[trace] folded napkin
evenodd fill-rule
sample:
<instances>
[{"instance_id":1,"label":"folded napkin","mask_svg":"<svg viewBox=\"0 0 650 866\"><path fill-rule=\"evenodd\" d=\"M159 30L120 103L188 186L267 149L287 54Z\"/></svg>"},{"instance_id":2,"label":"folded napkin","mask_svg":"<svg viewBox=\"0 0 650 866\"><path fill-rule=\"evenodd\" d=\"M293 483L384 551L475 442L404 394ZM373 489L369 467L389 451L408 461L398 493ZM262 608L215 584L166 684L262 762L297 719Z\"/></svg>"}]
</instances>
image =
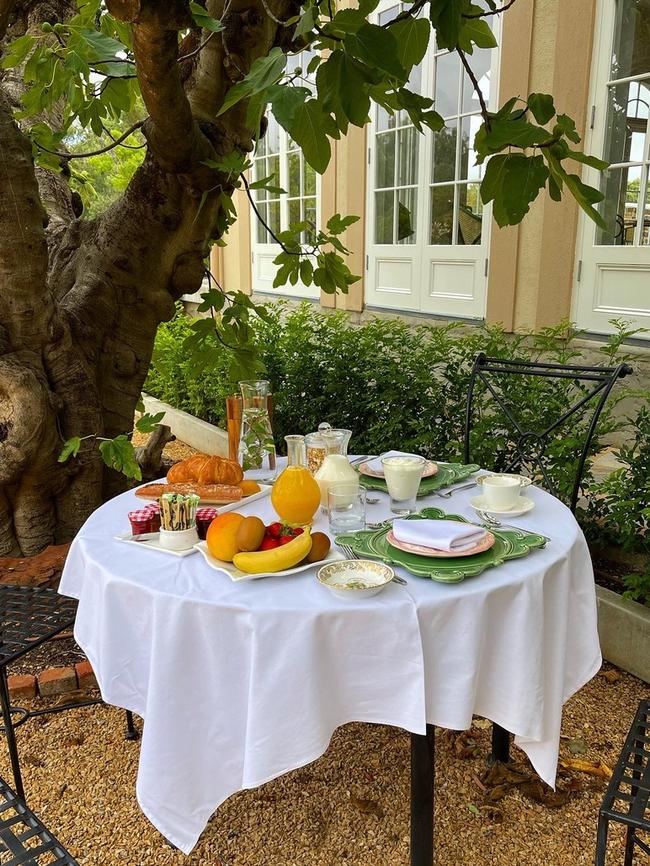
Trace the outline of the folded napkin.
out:
<instances>
[{"instance_id":1,"label":"folded napkin","mask_svg":"<svg viewBox=\"0 0 650 866\"><path fill-rule=\"evenodd\" d=\"M418 520L410 520L400 519L393 522L393 534L397 540L405 543L423 546L451 552L456 551L464 551L472 548L486 536L486 529L468 524L466 525L447 520L426 519Z\"/></svg>"},{"instance_id":2,"label":"folded napkin","mask_svg":"<svg viewBox=\"0 0 650 866\"><path fill-rule=\"evenodd\" d=\"M415 454L394 450L384 452L381 456L367 462L367 467L375 472L381 473L382 477L384 475L383 466L381 461L383 457L407 456L412 457L421 456Z\"/></svg>"}]
</instances>

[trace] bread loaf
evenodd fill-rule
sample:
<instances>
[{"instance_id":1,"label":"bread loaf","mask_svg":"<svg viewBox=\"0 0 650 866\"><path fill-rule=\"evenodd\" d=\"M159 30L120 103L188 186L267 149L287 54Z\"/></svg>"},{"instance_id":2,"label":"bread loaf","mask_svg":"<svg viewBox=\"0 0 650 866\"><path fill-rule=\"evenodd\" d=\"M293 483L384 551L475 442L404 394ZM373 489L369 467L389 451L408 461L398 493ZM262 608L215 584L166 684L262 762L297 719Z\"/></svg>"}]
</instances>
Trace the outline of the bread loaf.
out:
<instances>
[{"instance_id":1,"label":"bread loaf","mask_svg":"<svg viewBox=\"0 0 650 866\"><path fill-rule=\"evenodd\" d=\"M173 465L167 475L167 481L173 484L178 483L197 482L201 484L216 484L237 485L243 478L243 471L238 463L222 457L201 454L193 456Z\"/></svg>"},{"instance_id":2,"label":"bread loaf","mask_svg":"<svg viewBox=\"0 0 650 866\"><path fill-rule=\"evenodd\" d=\"M241 488L233 485L219 484L200 484L196 482L181 482L168 484L160 483L149 484L139 488L135 491L137 496L148 499L157 499L165 493L178 493L186 495L194 493L200 497L202 501L222 503L236 502L242 498L243 493Z\"/></svg>"}]
</instances>

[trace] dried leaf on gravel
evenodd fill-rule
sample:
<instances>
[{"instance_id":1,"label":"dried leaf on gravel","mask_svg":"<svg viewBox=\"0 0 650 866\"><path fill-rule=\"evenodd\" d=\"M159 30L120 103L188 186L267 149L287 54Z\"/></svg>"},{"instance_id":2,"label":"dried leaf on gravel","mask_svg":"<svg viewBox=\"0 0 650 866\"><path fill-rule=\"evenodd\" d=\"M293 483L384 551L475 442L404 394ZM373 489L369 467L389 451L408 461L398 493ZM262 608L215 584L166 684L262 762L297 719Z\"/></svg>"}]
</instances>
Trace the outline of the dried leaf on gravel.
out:
<instances>
[{"instance_id":1,"label":"dried leaf on gravel","mask_svg":"<svg viewBox=\"0 0 650 866\"><path fill-rule=\"evenodd\" d=\"M613 669L604 670L600 672L600 676L610 684L614 684L618 682L621 678L621 673L617 669Z\"/></svg>"},{"instance_id":2,"label":"dried leaf on gravel","mask_svg":"<svg viewBox=\"0 0 650 866\"><path fill-rule=\"evenodd\" d=\"M571 796L571 792L559 790L555 791L539 779L535 779L522 784L519 788L522 794L536 802L548 807L557 808L566 804Z\"/></svg>"},{"instance_id":3,"label":"dried leaf on gravel","mask_svg":"<svg viewBox=\"0 0 650 866\"><path fill-rule=\"evenodd\" d=\"M494 787L487 792L485 799L486 804L496 803L508 794L515 786L508 784L501 784Z\"/></svg>"},{"instance_id":4,"label":"dried leaf on gravel","mask_svg":"<svg viewBox=\"0 0 650 866\"><path fill-rule=\"evenodd\" d=\"M480 807L481 815L493 823L502 823L504 818L503 812L500 808L489 805L484 805Z\"/></svg>"},{"instance_id":5,"label":"dried leaf on gravel","mask_svg":"<svg viewBox=\"0 0 650 866\"><path fill-rule=\"evenodd\" d=\"M560 766L566 769L584 773L600 778L608 780L612 777L612 769L600 761L588 761L576 758L571 759L564 759L560 760Z\"/></svg>"},{"instance_id":6,"label":"dried leaf on gravel","mask_svg":"<svg viewBox=\"0 0 650 866\"><path fill-rule=\"evenodd\" d=\"M492 726L492 722L487 719L477 718L473 719L473 726L480 730L489 730Z\"/></svg>"},{"instance_id":7,"label":"dried leaf on gravel","mask_svg":"<svg viewBox=\"0 0 650 866\"><path fill-rule=\"evenodd\" d=\"M384 813L380 803L376 800L361 798L352 793L350 795L350 802L353 807L363 814L371 814L381 818L383 817Z\"/></svg>"},{"instance_id":8,"label":"dried leaf on gravel","mask_svg":"<svg viewBox=\"0 0 650 866\"><path fill-rule=\"evenodd\" d=\"M491 767L487 769L481 778L482 783L489 787L494 787L501 784L518 785L530 780L531 775L516 768L515 765L497 762Z\"/></svg>"},{"instance_id":9,"label":"dried leaf on gravel","mask_svg":"<svg viewBox=\"0 0 650 866\"><path fill-rule=\"evenodd\" d=\"M569 751L575 756L587 754L588 749L586 742L581 738L570 738L567 745Z\"/></svg>"},{"instance_id":10,"label":"dried leaf on gravel","mask_svg":"<svg viewBox=\"0 0 650 866\"><path fill-rule=\"evenodd\" d=\"M471 732L461 732L456 738L454 742L454 751L456 756L461 759L469 759L477 756L480 752L477 742L471 735L470 737Z\"/></svg>"}]
</instances>

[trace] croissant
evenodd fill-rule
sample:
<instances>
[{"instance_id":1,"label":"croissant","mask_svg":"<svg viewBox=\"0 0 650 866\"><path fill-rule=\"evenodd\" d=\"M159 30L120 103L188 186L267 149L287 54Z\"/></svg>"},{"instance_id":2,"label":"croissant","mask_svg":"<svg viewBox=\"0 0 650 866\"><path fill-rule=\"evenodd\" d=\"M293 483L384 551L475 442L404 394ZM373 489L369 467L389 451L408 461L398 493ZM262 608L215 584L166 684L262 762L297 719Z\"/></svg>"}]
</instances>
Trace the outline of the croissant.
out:
<instances>
[{"instance_id":1,"label":"croissant","mask_svg":"<svg viewBox=\"0 0 650 866\"><path fill-rule=\"evenodd\" d=\"M237 485L243 478L243 471L238 463L222 457L201 454L192 456L173 465L167 475L167 481L173 484L177 483L196 482L202 485L209 484L218 484Z\"/></svg>"}]
</instances>

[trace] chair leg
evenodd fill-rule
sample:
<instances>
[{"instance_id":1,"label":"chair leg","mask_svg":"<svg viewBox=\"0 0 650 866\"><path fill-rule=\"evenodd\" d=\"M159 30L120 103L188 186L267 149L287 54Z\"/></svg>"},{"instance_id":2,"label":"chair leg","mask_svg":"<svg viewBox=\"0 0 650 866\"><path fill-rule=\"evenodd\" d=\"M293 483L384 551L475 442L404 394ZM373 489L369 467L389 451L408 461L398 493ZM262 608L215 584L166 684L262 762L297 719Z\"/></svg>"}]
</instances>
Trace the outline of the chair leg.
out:
<instances>
[{"instance_id":1,"label":"chair leg","mask_svg":"<svg viewBox=\"0 0 650 866\"><path fill-rule=\"evenodd\" d=\"M633 866L635 839L635 831L633 827L628 827L627 830L626 837L624 861L624 866Z\"/></svg>"},{"instance_id":2,"label":"chair leg","mask_svg":"<svg viewBox=\"0 0 650 866\"><path fill-rule=\"evenodd\" d=\"M11 709L7 679L6 666L0 667L0 702L2 711L3 721L13 775L15 792L22 801L25 802L25 795L19 761L19 757L14 727L11 716Z\"/></svg>"},{"instance_id":3,"label":"chair leg","mask_svg":"<svg viewBox=\"0 0 650 866\"><path fill-rule=\"evenodd\" d=\"M597 838L595 861L595 866L605 866L607 841L609 822L607 818L600 813L598 821Z\"/></svg>"},{"instance_id":4,"label":"chair leg","mask_svg":"<svg viewBox=\"0 0 650 866\"><path fill-rule=\"evenodd\" d=\"M411 734L411 866L433 866L434 859L434 790L435 770L434 766L435 750L434 725L427 725L427 731L425 735Z\"/></svg>"},{"instance_id":5,"label":"chair leg","mask_svg":"<svg viewBox=\"0 0 650 866\"><path fill-rule=\"evenodd\" d=\"M133 714L131 711L127 710L125 711L126 717L126 723L127 729L125 735L125 739L129 740L134 741L139 739L139 732L135 726Z\"/></svg>"},{"instance_id":6,"label":"chair leg","mask_svg":"<svg viewBox=\"0 0 650 866\"><path fill-rule=\"evenodd\" d=\"M491 752L488 761L491 765L498 762L507 763L510 761L510 733L495 722L492 727L492 741Z\"/></svg>"}]
</instances>

